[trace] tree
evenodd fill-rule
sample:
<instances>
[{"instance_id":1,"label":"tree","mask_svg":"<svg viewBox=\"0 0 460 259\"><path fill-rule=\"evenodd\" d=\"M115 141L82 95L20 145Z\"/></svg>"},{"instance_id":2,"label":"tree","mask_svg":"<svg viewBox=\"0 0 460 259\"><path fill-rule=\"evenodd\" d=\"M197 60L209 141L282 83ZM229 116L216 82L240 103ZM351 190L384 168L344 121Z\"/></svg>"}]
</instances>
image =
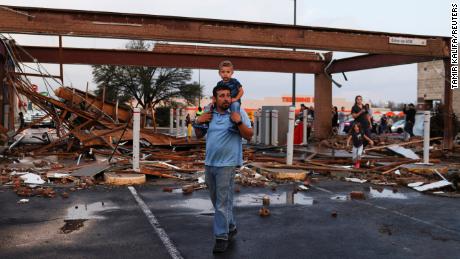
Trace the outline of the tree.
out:
<instances>
[{"instance_id":1,"label":"tree","mask_svg":"<svg viewBox=\"0 0 460 259\"><path fill-rule=\"evenodd\" d=\"M172 98L183 98L189 104L195 104L202 92L203 88L196 82L190 82L192 73L190 69L150 67L140 66L141 67L127 66L99 65L95 65L92 72L93 76L93 80L97 85L96 93L101 96L105 86L105 100L112 101L126 102L134 99L144 109L152 109L161 103L170 103ZM126 46L127 49L140 50L149 50L153 45L144 41L131 41Z\"/></svg>"},{"instance_id":2,"label":"tree","mask_svg":"<svg viewBox=\"0 0 460 259\"><path fill-rule=\"evenodd\" d=\"M388 101L386 108L391 109L389 110L394 111L396 109L396 105L398 105L393 101Z\"/></svg>"}]
</instances>

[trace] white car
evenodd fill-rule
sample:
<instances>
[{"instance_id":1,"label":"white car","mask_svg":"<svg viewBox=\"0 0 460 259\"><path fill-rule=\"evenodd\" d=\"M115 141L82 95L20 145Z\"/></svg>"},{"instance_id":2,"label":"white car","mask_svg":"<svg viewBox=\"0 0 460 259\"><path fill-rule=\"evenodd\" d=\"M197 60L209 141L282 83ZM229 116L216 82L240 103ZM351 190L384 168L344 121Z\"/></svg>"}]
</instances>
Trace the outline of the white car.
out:
<instances>
[{"instance_id":1,"label":"white car","mask_svg":"<svg viewBox=\"0 0 460 259\"><path fill-rule=\"evenodd\" d=\"M394 133L400 133L404 132L404 129L406 121L403 119L404 120L400 120L394 123L393 124L391 127L391 132Z\"/></svg>"},{"instance_id":2,"label":"white car","mask_svg":"<svg viewBox=\"0 0 460 259\"><path fill-rule=\"evenodd\" d=\"M26 124L29 124L36 120L40 119L41 118L46 115L46 113L40 110L28 110L24 115L24 120ZM52 122L50 117L46 117L40 124L37 125L51 125L51 121Z\"/></svg>"}]
</instances>

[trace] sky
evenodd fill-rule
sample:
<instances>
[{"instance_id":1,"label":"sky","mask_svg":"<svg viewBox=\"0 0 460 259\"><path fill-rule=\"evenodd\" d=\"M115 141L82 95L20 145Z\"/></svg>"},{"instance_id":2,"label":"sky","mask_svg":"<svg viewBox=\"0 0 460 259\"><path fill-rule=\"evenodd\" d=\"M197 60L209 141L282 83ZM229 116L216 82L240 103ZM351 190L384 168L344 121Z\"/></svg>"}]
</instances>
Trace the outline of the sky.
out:
<instances>
[{"instance_id":1,"label":"sky","mask_svg":"<svg viewBox=\"0 0 460 259\"><path fill-rule=\"evenodd\" d=\"M358 0L323 0L319 1L305 0L297 0L297 25L352 29L438 36L450 36L450 4L459 0L390 0L380 1ZM0 5L40 7L150 14L262 22L285 24L293 24L294 0L151 0L147 1L141 0L122 1L94 0L63 1L59 0L30 0L26 1L0 0ZM366 101L378 102L380 101L415 102L417 90L417 64L382 68L345 73L349 81L345 81L340 73L333 78L344 85L340 88L333 86L333 97L353 100L355 95L361 94ZM290 96L292 87L292 75L285 73L235 71L234 76L244 85L245 93L243 99L261 99L265 97ZM96 87L92 79L90 66L76 65L64 65L64 83L83 90L88 83L91 90ZM112 48L123 48L127 41L123 40L63 37L63 47ZM205 86L204 95L211 95L212 89L220 79L216 70L202 70L193 70L193 80L198 81ZM58 46L58 38L54 36L15 35L9 35L24 45ZM313 75L297 74L297 95L314 95ZM334 59L363 54L334 52ZM45 65L49 73L59 74L58 65ZM40 90L43 90L43 83L38 79L33 80L40 85Z\"/></svg>"}]
</instances>

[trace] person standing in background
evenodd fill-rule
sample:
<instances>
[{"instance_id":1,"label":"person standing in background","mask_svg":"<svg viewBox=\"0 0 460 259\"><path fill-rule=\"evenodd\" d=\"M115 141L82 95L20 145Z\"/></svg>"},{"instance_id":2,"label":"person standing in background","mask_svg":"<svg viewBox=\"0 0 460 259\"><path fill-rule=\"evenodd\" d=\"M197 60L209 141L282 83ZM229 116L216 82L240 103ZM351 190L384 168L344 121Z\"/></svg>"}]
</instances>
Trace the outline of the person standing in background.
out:
<instances>
[{"instance_id":1,"label":"person standing in background","mask_svg":"<svg viewBox=\"0 0 460 259\"><path fill-rule=\"evenodd\" d=\"M345 132L342 131L344 131L346 115L345 112L345 106L344 108L342 105L341 110L338 114L338 119L339 125L338 134L341 135Z\"/></svg>"}]
</instances>

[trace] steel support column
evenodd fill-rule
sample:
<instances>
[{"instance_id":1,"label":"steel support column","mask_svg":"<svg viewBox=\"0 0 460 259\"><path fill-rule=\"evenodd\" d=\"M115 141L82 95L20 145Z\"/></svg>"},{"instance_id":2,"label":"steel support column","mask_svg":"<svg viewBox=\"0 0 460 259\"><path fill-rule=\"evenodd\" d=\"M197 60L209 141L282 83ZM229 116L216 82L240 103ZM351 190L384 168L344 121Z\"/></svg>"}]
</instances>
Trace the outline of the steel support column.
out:
<instances>
[{"instance_id":1,"label":"steel support column","mask_svg":"<svg viewBox=\"0 0 460 259\"><path fill-rule=\"evenodd\" d=\"M313 124L314 128L314 136L319 139L323 139L328 138L332 131L332 119L331 121L332 113L332 81L323 73L319 74L315 74L314 85L314 107L315 111L314 114L315 115Z\"/></svg>"},{"instance_id":2,"label":"steel support column","mask_svg":"<svg viewBox=\"0 0 460 259\"><path fill-rule=\"evenodd\" d=\"M62 61L63 57L62 49L63 51L62 41L62 37L63 36L59 35L59 60L60 76L60 80L62 85L64 85L64 81L63 76L64 78L63 71L63 65Z\"/></svg>"},{"instance_id":3,"label":"steel support column","mask_svg":"<svg viewBox=\"0 0 460 259\"><path fill-rule=\"evenodd\" d=\"M3 102L5 89L6 87L4 79L5 79L6 73L5 67L6 57L6 51L5 47L2 42L1 40L0 42L0 126L4 126L4 104Z\"/></svg>"},{"instance_id":4,"label":"steel support column","mask_svg":"<svg viewBox=\"0 0 460 259\"><path fill-rule=\"evenodd\" d=\"M453 149L453 109L452 105L453 101L453 91L451 88L451 68L450 59L444 59L444 70L445 74L444 87L444 103L443 107L444 117L444 137L443 141L444 145L444 149L452 151Z\"/></svg>"}]
</instances>

